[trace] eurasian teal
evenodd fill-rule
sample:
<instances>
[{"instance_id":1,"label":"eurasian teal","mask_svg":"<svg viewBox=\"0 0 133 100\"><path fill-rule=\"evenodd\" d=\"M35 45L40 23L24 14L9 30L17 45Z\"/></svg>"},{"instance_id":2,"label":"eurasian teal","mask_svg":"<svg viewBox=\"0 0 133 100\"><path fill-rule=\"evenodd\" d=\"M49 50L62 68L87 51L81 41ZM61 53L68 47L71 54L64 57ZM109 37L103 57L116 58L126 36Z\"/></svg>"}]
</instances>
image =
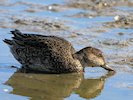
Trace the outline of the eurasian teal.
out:
<instances>
[{"instance_id":1,"label":"eurasian teal","mask_svg":"<svg viewBox=\"0 0 133 100\"><path fill-rule=\"evenodd\" d=\"M48 36L33 34L24 34L20 32L20 31L16 29L16 30L10 32L14 35L12 38L12 40L6 39L3 41L8 44L13 55L18 61L22 64L23 68L28 69L35 71L50 73L62 73L79 72L83 72L85 66L95 67L99 66L109 71L113 71L113 69L109 67L108 66L105 62L103 54L99 49L91 47L86 47L77 52L76 52L71 43L64 39L60 37L52 36Z\"/></svg>"}]
</instances>

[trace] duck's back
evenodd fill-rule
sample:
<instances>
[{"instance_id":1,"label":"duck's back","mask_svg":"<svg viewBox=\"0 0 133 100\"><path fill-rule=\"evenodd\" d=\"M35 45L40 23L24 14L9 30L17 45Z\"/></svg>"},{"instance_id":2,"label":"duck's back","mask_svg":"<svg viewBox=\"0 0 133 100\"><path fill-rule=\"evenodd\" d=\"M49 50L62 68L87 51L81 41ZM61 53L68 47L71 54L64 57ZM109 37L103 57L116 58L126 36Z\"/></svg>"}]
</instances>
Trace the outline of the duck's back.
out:
<instances>
[{"instance_id":1,"label":"duck's back","mask_svg":"<svg viewBox=\"0 0 133 100\"><path fill-rule=\"evenodd\" d=\"M74 72L81 71L82 69L82 67L80 63L77 59L73 57L73 55L75 52L74 48L72 47L71 43L62 38L54 36L47 36L32 34L22 34L20 31L16 30L11 33L14 34L13 40L5 40L6 43L10 44L11 51L15 58L25 67L29 68L33 70L45 72L56 73L61 73Z\"/></svg>"}]
</instances>

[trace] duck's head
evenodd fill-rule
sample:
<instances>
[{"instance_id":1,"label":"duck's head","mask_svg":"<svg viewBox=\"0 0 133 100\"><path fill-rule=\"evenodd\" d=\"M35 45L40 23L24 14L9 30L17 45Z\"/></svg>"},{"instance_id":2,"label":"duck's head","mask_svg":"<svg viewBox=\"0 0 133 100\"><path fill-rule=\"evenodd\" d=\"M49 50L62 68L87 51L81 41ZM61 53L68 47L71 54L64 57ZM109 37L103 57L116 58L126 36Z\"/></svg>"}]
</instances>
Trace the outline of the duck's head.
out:
<instances>
[{"instance_id":1,"label":"duck's head","mask_svg":"<svg viewBox=\"0 0 133 100\"><path fill-rule=\"evenodd\" d=\"M98 49L91 47L87 47L85 48L84 48L81 50L77 52L76 53L76 54L82 65L82 66L86 67L84 66L97 67L101 67L109 71L115 71L113 69L106 64L102 51Z\"/></svg>"}]
</instances>

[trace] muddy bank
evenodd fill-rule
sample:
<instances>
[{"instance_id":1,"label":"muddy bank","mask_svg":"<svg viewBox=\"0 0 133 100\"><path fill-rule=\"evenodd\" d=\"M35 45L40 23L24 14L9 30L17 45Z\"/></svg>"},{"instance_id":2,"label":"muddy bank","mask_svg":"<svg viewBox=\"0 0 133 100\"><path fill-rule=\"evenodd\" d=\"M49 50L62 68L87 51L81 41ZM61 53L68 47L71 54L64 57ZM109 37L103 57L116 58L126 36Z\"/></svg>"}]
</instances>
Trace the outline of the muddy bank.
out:
<instances>
[{"instance_id":1,"label":"muddy bank","mask_svg":"<svg viewBox=\"0 0 133 100\"><path fill-rule=\"evenodd\" d=\"M115 28L124 28L128 29L129 28L133 28L133 16L132 15L128 16L118 16L120 15L114 17L114 22L107 22L106 25L107 27L112 28L112 27Z\"/></svg>"}]
</instances>

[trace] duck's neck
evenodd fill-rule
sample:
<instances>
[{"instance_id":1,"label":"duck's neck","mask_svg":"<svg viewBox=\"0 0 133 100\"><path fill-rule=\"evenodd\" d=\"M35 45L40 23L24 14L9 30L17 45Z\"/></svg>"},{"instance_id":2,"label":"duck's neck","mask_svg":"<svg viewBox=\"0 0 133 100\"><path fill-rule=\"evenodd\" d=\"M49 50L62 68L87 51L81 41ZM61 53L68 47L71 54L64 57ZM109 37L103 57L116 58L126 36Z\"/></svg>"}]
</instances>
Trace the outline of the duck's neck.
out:
<instances>
[{"instance_id":1,"label":"duck's neck","mask_svg":"<svg viewBox=\"0 0 133 100\"><path fill-rule=\"evenodd\" d=\"M83 67L87 66L86 61L85 63L84 53L81 51L79 51L75 53L76 58L78 59Z\"/></svg>"}]
</instances>

